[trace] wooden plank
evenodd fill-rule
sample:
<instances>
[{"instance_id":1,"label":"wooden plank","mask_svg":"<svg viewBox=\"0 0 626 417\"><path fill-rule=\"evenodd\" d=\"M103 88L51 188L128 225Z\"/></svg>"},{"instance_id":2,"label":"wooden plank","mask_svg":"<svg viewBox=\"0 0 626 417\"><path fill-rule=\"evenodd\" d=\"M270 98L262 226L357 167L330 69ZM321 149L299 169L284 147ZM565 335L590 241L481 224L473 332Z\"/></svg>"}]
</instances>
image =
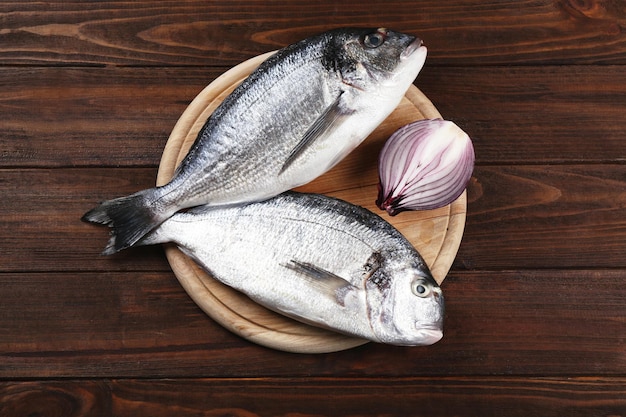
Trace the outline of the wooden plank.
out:
<instances>
[{"instance_id":1,"label":"wooden plank","mask_svg":"<svg viewBox=\"0 0 626 417\"><path fill-rule=\"evenodd\" d=\"M626 357L623 353L623 342L626 335L625 270L543 270L530 271L451 273L442 285L446 299L446 319L443 340L429 347L396 347L372 343L342 352L318 355L292 354L261 347L232 334L208 318L188 297L171 273L2 273L0 277L0 379L49 378L183 378L188 376L237 377L275 376L280 377L327 376L394 377L464 375L623 376L626 372Z\"/></svg>"},{"instance_id":2,"label":"wooden plank","mask_svg":"<svg viewBox=\"0 0 626 417\"><path fill-rule=\"evenodd\" d=\"M198 70L190 76L189 71L178 69L86 69L45 68L0 68L0 101L3 111L2 130L0 134L1 166L53 167L82 165L145 166L157 165L169 134L179 116L197 93L214 78L219 75L218 71Z\"/></svg>"},{"instance_id":3,"label":"wooden plank","mask_svg":"<svg viewBox=\"0 0 626 417\"><path fill-rule=\"evenodd\" d=\"M468 214L463 242L455 264L456 268L501 269L547 268L623 268L626 262L626 165L538 165L534 166L502 166L478 167L468 190Z\"/></svg>"},{"instance_id":4,"label":"wooden plank","mask_svg":"<svg viewBox=\"0 0 626 417\"><path fill-rule=\"evenodd\" d=\"M432 101L444 118L454 121L473 138L478 164L510 164L527 163L558 164L582 161L602 163L626 161L626 121L623 115L626 111L626 86L623 82L624 66L588 66L476 67L436 68L427 65L415 83Z\"/></svg>"},{"instance_id":5,"label":"wooden plank","mask_svg":"<svg viewBox=\"0 0 626 417\"><path fill-rule=\"evenodd\" d=\"M0 101L3 112L0 137L1 167L113 166L157 166L165 144L176 122L191 100L226 68L111 68L87 69L65 68L0 68ZM621 83L624 69L618 66L596 67L507 67L453 68L427 66L417 79L416 84L434 104L444 118L454 121L473 137L478 164L519 163L623 162L626 157L626 143L623 139L626 132L626 87Z\"/></svg>"},{"instance_id":6,"label":"wooden plank","mask_svg":"<svg viewBox=\"0 0 626 417\"><path fill-rule=\"evenodd\" d=\"M502 1L486 4L457 0L446 2L445 8L436 0L416 2L394 1L370 3L366 9L359 8L357 14L354 2L332 3L269 3L257 0L238 1L235 13L230 3L195 1L181 1L168 5L146 1L124 2L47 2L45 8L31 2L0 2L0 13L3 17L0 41L0 64L87 65L234 65L247 57L271 50L334 27L347 26L384 26L417 34L425 40L431 51L432 62L437 65L460 64L464 65L554 63L625 63L626 40L623 29L626 24L626 13L619 3L607 2L588 4L584 2L544 0L530 2Z\"/></svg>"},{"instance_id":7,"label":"wooden plank","mask_svg":"<svg viewBox=\"0 0 626 417\"><path fill-rule=\"evenodd\" d=\"M125 194L154 185L157 169L119 170L98 171L75 169L0 170L0 212L0 236L0 252L4 255L0 270L7 271L136 270L169 270L160 247L139 248L133 253L122 253L114 257L99 256L107 241L108 229L81 223L80 219L85 212L100 202L117 194ZM88 259L84 257L86 250L89 254Z\"/></svg>"},{"instance_id":8,"label":"wooden plank","mask_svg":"<svg viewBox=\"0 0 626 417\"><path fill-rule=\"evenodd\" d=\"M562 417L615 416L622 415L626 409L626 378L505 378L479 377L475 378L390 378L369 380L345 378L315 379L249 379L243 380L217 379L151 380L110 380L7 382L0 383L0 411L4 417L14 417L44 415L68 415L84 417L105 415L126 416L149 415L155 417L227 416L240 417L267 416L396 416L401 417L423 415L448 417L452 416L504 415L512 417L534 415Z\"/></svg>"},{"instance_id":9,"label":"wooden plank","mask_svg":"<svg viewBox=\"0 0 626 417\"><path fill-rule=\"evenodd\" d=\"M626 268L626 169L625 165L580 165L532 166L478 166L468 189L468 211L464 236L453 268L485 270L551 268ZM0 271L71 271L170 270L159 247L137 248L109 257L99 256L108 239L108 229L80 222L80 217L100 201L132 193L155 184L156 170L152 168L0 170L0 207L0 251L4 254Z\"/></svg>"}]
</instances>

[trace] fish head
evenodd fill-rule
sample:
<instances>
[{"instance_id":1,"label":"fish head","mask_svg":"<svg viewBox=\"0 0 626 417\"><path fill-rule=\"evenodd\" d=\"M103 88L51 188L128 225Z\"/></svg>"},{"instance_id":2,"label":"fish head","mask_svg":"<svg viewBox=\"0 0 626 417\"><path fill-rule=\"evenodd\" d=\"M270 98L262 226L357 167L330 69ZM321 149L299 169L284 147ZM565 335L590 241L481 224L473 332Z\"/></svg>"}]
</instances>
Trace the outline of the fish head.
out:
<instances>
[{"instance_id":1,"label":"fish head","mask_svg":"<svg viewBox=\"0 0 626 417\"><path fill-rule=\"evenodd\" d=\"M382 28L376 29L346 29L337 32L325 53L326 63L332 63L333 69L340 73L343 83L360 90L368 90L381 87L388 89L396 86L404 92L415 79L423 66L426 58L427 50L421 39L414 36Z\"/></svg>"},{"instance_id":2,"label":"fish head","mask_svg":"<svg viewBox=\"0 0 626 417\"><path fill-rule=\"evenodd\" d=\"M382 274L378 278L372 277L366 282L366 287L370 324L375 335L383 343L404 346L422 346L434 344L443 337L443 321L445 309L444 298L441 289L425 265L412 263L413 265L398 265L394 268L380 268L375 274Z\"/></svg>"}]
</instances>

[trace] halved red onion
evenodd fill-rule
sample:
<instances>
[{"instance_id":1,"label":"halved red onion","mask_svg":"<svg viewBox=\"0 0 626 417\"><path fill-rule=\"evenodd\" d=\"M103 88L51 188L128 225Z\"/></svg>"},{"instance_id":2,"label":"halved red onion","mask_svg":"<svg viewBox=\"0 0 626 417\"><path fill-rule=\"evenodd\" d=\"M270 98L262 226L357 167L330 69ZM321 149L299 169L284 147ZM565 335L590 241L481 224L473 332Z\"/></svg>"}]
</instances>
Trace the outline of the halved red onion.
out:
<instances>
[{"instance_id":1,"label":"halved red onion","mask_svg":"<svg viewBox=\"0 0 626 417\"><path fill-rule=\"evenodd\" d=\"M453 122L440 119L425 119L405 125L394 133L386 142L379 156L379 191L376 203L379 208L386 211L392 216L407 210L428 210L445 206L457 199L463 192L473 172L475 156L472 142L468 135Z\"/></svg>"}]
</instances>

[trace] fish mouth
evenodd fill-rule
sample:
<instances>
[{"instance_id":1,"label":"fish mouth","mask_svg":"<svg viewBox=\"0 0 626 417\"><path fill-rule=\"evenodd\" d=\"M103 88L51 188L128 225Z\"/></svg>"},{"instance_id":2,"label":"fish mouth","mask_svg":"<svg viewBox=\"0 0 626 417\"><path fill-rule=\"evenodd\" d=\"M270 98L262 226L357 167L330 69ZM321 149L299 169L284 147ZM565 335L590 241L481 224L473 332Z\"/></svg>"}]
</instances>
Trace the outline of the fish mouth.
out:
<instances>
[{"instance_id":1,"label":"fish mouth","mask_svg":"<svg viewBox=\"0 0 626 417\"><path fill-rule=\"evenodd\" d=\"M396 338L392 340L383 341L381 342L399 346L428 346L434 344L443 338L443 332L441 328L420 326L410 335L404 335L404 337Z\"/></svg>"},{"instance_id":2,"label":"fish mouth","mask_svg":"<svg viewBox=\"0 0 626 417\"><path fill-rule=\"evenodd\" d=\"M423 45L423 40L419 38L416 37L407 47L401 54L400 57L401 59L405 59L412 55L414 53L420 49L423 54L427 54L426 53L427 48Z\"/></svg>"},{"instance_id":3,"label":"fish mouth","mask_svg":"<svg viewBox=\"0 0 626 417\"><path fill-rule=\"evenodd\" d=\"M441 329L433 328L421 328L418 332L416 339L420 341L420 345L431 345L437 342L442 339L443 335L443 331Z\"/></svg>"}]
</instances>

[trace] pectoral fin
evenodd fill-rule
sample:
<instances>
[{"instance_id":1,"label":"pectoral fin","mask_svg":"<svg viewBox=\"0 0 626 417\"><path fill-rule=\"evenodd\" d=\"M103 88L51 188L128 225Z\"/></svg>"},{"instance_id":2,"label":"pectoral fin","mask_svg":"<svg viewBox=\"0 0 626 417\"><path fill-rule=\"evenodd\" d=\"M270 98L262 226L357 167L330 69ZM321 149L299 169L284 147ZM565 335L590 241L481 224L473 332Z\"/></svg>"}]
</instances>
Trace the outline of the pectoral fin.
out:
<instances>
[{"instance_id":1,"label":"pectoral fin","mask_svg":"<svg viewBox=\"0 0 626 417\"><path fill-rule=\"evenodd\" d=\"M286 267L301 274L309 283L311 285L315 287L323 293L333 298L339 303L343 305L345 296L348 291L352 289L357 289L350 282L339 276L331 272L310 263L304 263L293 260L288 264L284 265Z\"/></svg>"},{"instance_id":2,"label":"pectoral fin","mask_svg":"<svg viewBox=\"0 0 626 417\"><path fill-rule=\"evenodd\" d=\"M347 113L341 109L341 100L343 92L338 95L338 96L334 102L327 108L324 111L313 123L305 133L299 143L293 149L283 165L279 174L281 174L308 148L318 139L323 136L339 124Z\"/></svg>"}]
</instances>

